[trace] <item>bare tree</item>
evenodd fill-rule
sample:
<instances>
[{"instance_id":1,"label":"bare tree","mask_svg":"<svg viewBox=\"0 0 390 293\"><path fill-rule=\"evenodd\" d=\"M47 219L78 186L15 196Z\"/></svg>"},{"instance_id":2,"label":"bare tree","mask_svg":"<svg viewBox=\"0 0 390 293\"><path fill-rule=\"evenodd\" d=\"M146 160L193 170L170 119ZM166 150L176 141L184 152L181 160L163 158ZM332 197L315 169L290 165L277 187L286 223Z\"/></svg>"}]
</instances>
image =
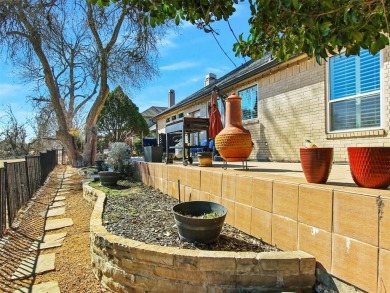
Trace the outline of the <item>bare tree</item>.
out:
<instances>
[{"instance_id":1,"label":"bare tree","mask_svg":"<svg viewBox=\"0 0 390 293\"><path fill-rule=\"evenodd\" d=\"M0 119L0 139L4 145L1 156L12 157L18 157L23 156L28 154L29 148L29 144L26 143L27 134L26 127L28 121L24 123L19 123L13 112L13 111L10 105L7 105L3 115Z\"/></svg>"},{"instance_id":2,"label":"bare tree","mask_svg":"<svg viewBox=\"0 0 390 293\"><path fill-rule=\"evenodd\" d=\"M0 47L6 49L12 61L20 67L24 80L36 82L36 89L43 98L35 99L39 102L48 103L55 114L58 127L56 135L65 147L71 164L76 165L82 163L88 165L94 161L96 149L96 121L109 92L109 82L129 85L133 87L139 87L147 80L157 74L156 61L158 54L156 45L165 32L167 26L152 27L145 24L144 20L147 15L132 5L125 5L119 2L103 9L84 0L7 0L0 3ZM75 128L75 117L84 108L89 109L85 122L85 135L83 156L78 150L74 138L71 133Z\"/></svg>"}]
</instances>

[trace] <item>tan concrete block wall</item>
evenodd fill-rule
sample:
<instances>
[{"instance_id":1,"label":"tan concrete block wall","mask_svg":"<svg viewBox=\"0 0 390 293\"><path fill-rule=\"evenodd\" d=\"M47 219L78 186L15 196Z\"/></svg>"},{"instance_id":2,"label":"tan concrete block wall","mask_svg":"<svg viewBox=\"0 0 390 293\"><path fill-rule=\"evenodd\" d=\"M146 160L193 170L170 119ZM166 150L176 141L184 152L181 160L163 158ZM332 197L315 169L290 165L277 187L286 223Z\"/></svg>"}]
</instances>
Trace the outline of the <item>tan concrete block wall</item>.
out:
<instances>
[{"instance_id":1,"label":"tan concrete block wall","mask_svg":"<svg viewBox=\"0 0 390 293\"><path fill-rule=\"evenodd\" d=\"M236 179L236 199L235 197L236 202L241 203L247 205L251 205L252 203L252 177L244 176L237 176Z\"/></svg>"},{"instance_id":2,"label":"tan concrete block wall","mask_svg":"<svg viewBox=\"0 0 390 293\"><path fill-rule=\"evenodd\" d=\"M378 246L378 229L379 225L378 212L378 208L376 202L377 198L372 196L364 196L343 192L334 192L334 232L338 234L358 240L373 245Z\"/></svg>"},{"instance_id":3,"label":"tan concrete block wall","mask_svg":"<svg viewBox=\"0 0 390 293\"><path fill-rule=\"evenodd\" d=\"M380 249L379 256L379 269L378 288L378 292L384 292L388 291L388 288L390 288L390 250L382 249Z\"/></svg>"},{"instance_id":4,"label":"tan concrete block wall","mask_svg":"<svg viewBox=\"0 0 390 293\"><path fill-rule=\"evenodd\" d=\"M253 178L252 183L252 206L265 211L272 212L273 196L273 181L271 180L265 180L258 178Z\"/></svg>"},{"instance_id":5,"label":"tan concrete block wall","mask_svg":"<svg viewBox=\"0 0 390 293\"><path fill-rule=\"evenodd\" d=\"M390 199L385 198L387 199L382 199L382 203L380 206L381 212L380 214L382 218L381 217L380 226L380 246L385 249L390 251L390 232L389 234L390 228Z\"/></svg>"},{"instance_id":6,"label":"tan concrete block wall","mask_svg":"<svg viewBox=\"0 0 390 293\"><path fill-rule=\"evenodd\" d=\"M222 195L222 173L220 172L213 172L212 175L212 183L210 186L210 194L216 196L221 197Z\"/></svg>"},{"instance_id":7,"label":"tan concrete block wall","mask_svg":"<svg viewBox=\"0 0 390 293\"><path fill-rule=\"evenodd\" d=\"M200 195L199 199L221 203L229 210L226 219L227 223L267 242L273 244L284 250L302 250L314 256L318 263L317 267L358 288L372 292L384 292L379 289L390 282L388 263L390 258L388 254L390 246L390 195L388 190L378 190L375 196L367 194L364 188L350 188L327 185L288 182L261 177L261 174L251 175L237 175L226 170L203 170L200 172L212 177L212 180L199 178L199 184L202 189L209 190L206 184L210 181L210 191L216 188L217 195L204 191L198 191ZM183 167L181 172L190 173L192 169L201 169L194 166ZM377 277L382 284L376 282Z\"/></svg>"},{"instance_id":8,"label":"tan concrete block wall","mask_svg":"<svg viewBox=\"0 0 390 293\"><path fill-rule=\"evenodd\" d=\"M263 239L265 242L270 243L272 242L272 213L255 208L252 208L251 226L251 230L250 234L254 236L255 237Z\"/></svg>"},{"instance_id":9,"label":"tan concrete block wall","mask_svg":"<svg viewBox=\"0 0 390 293\"><path fill-rule=\"evenodd\" d=\"M333 191L329 189L324 189L306 185L299 185L299 205L298 218L299 222L305 223L312 226L322 229L331 233L332 225L333 199Z\"/></svg>"},{"instance_id":10,"label":"tan concrete block wall","mask_svg":"<svg viewBox=\"0 0 390 293\"><path fill-rule=\"evenodd\" d=\"M272 240L271 244L275 245L279 248L285 251L292 250L296 250L297 248L298 241L297 237L298 233L298 222L286 217L273 214L272 217Z\"/></svg>"},{"instance_id":11,"label":"tan concrete block wall","mask_svg":"<svg viewBox=\"0 0 390 293\"><path fill-rule=\"evenodd\" d=\"M332 268L331 273L341 279L346 280L360 288L368 292L376 292L377 288L378 264L378 247L373 246L350 238L333 233L332 254Z\"/></svg>"},{"instance_id":12,"label":"tan concrete block wall","mask_svg":"<svg viewBox=\"0 0 390 293\"><path fill-rule=\"evenodd\" d=\"M298 216L298 184L294 184L286 182L274 181L273 186L273 213L285 217L289 218L293 220L297 220Z\"/></svg>"},{"instance_id":13,"label":"tan concrete block wall","mask_svg":"<svg viewBox=\"0 0 390 293\"><path fill-rule=\"evenodd\" d=\"M305 224L299 223L298 226L298 249L309 253L312 252L316 255L316 259L322 268L324 270L329 272L331 271L332 253L332 234L324 230L311 226Z\"/></svg>"},{"instance_id":14,"label":"tan concrete block wall","mask_svg":"<svg viewBox=\"0 0 390 293\"><path fill-rule=\"evenodd\" d=\"M315 281L315 258L308 254L300 251L269 253L205 251L183 249L147 244L111 234L102 226L102 217L105 199L105 194L88 186L87 181L83 186L83 198L96 203L92 214L90 227L91 239L91 255L93 271L104 287L113 292L226 292L254 290L269 291L281 290L286 291L310 291Z\"/></svg>"},{"instance_id":15,"label":"tan concrete block wall","mask_svg":"<svg viewBox=\"0 0 390 293\"><path fill-rule=\"evenodd\" d=\"M252 207L248 205L245 205L237 202L236 201L234 213L235 211L235 227L244 232L248 234L252 233L251 232L251 223L252 211Z\"/></svg>"}]
</instances>

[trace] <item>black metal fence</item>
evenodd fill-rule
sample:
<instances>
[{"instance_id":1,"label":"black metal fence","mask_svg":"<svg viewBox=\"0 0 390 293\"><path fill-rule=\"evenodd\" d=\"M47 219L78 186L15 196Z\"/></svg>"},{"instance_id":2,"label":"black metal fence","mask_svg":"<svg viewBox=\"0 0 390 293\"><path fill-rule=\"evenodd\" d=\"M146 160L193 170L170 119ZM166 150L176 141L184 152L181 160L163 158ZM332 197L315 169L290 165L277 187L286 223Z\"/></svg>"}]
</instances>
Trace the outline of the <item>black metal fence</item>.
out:
<instances>
[{"instance_id":1,"label":"black metal fence","mask_svg":"<svg viewBox=\"0 0 390 293\"><path fill-rule=\"evenodd\" d=\"M0 237L2 237L5 229L11 226L19 210L31 199L34 194L44 183L50 172L54 169L57 164L62 163L64 154L62 150L51 150L36 156L26 156L25 160L21 161L4 163L4 167L0 169ZM59 152L61 152L61 156L59 156Z\"/></svg>"}]
</instances>

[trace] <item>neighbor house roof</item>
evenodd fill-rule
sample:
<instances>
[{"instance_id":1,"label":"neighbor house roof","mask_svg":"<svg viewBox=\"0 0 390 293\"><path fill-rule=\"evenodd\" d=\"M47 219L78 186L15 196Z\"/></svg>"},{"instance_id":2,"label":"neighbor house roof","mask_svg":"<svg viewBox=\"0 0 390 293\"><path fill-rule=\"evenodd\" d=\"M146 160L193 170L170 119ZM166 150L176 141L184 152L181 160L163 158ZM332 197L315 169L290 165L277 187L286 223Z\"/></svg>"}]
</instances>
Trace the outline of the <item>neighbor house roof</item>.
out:
<instances>
[{"instance_id":1,"label":"neighbor house roof","mask_svg":"<svg viewBox=\"0 0 390 293\"><path fill-rule=\"evenodd\" d=\"M146 121L149 128L151 130L150 128L156 123L152 121L152 119L153 117L166 110L168 108L166 107L162 107L152 106L141 113L141 114L144 118Z\"/></svg>"},{"instance_id":2,"label":"neighbor house roof","mask_svg":"<svg viewBox=\"0 0 390 293\"><path fill-rule=\"evenodd\" d=\"M152 106L141 113L141 115L145 118L149 118L153 117L166 110L168 108L166 107L162 107Z\"/></svg>"},{"instance_id":3,"label":"neighbor house roof","mask_svg":"<svg viewBox=\"0 0 390 293\"><path fill-rule=\"evenodd\" d=\"M196 92L164 111L153 117L153 121L167 113L173 112L180 108L193 103L201 99L206 95L211 94L212 90L216 87L221 90L235 84L240 82L252 76L276 65L280 63L280 61L273 59L271 55L267 55L262 58L258 60L252 60L247 62L218 79L213 83L207 86L202 88Z\"/></svg>"}]
</instances>

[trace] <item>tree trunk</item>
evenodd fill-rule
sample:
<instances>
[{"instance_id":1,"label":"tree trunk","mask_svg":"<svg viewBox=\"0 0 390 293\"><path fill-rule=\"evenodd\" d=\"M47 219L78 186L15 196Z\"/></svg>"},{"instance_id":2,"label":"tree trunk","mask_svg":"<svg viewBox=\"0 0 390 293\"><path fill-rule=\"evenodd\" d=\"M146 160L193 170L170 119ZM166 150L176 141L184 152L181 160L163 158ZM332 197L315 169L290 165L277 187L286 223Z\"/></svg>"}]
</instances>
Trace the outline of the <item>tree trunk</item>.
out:
<instances>
[{"instance_id":1,"label":"tree trunk","mask_svg":"<svg viewBox=\"0 0 390 293\"><path fill-rule=\"evenodd\" d=\"M57 131L56 136L61 142L66 152L69 161L71 165L75 167L80 165L82 160L82 159L76 147L73 136L68 132L66 130L62 129Z\"/></svg>"},{"instance_id":2,"label":"tree trunk","mask_svg":"<svg viewBox=\"0 0 390 293\"><path fill-rule=\"evenodd\" d=\"M93 165L95 160L96 154L97 133L96 127L94 124L93 126L87 125L86 128L86 141L84 146L83 159L84 165L88 166Z\"/></svg>"},{"instance_id":3,"label":"tree trunk","mask_svg":"<svg viewBox=\"0 0 390 293\"><path fill-rule=\"evenodd\" d=\"M83 156L83 160L84 166L90 166L94 164L96 154L97 134L96 124L98 116L101 111L109 93L109 88L106 82L102 82L102 85L100 89L99 94L92 107L90 111L86 120L86 134ZM103 75L105 78L106 74L106 70L104 70Z\"/></svg>"}]
</instances>

